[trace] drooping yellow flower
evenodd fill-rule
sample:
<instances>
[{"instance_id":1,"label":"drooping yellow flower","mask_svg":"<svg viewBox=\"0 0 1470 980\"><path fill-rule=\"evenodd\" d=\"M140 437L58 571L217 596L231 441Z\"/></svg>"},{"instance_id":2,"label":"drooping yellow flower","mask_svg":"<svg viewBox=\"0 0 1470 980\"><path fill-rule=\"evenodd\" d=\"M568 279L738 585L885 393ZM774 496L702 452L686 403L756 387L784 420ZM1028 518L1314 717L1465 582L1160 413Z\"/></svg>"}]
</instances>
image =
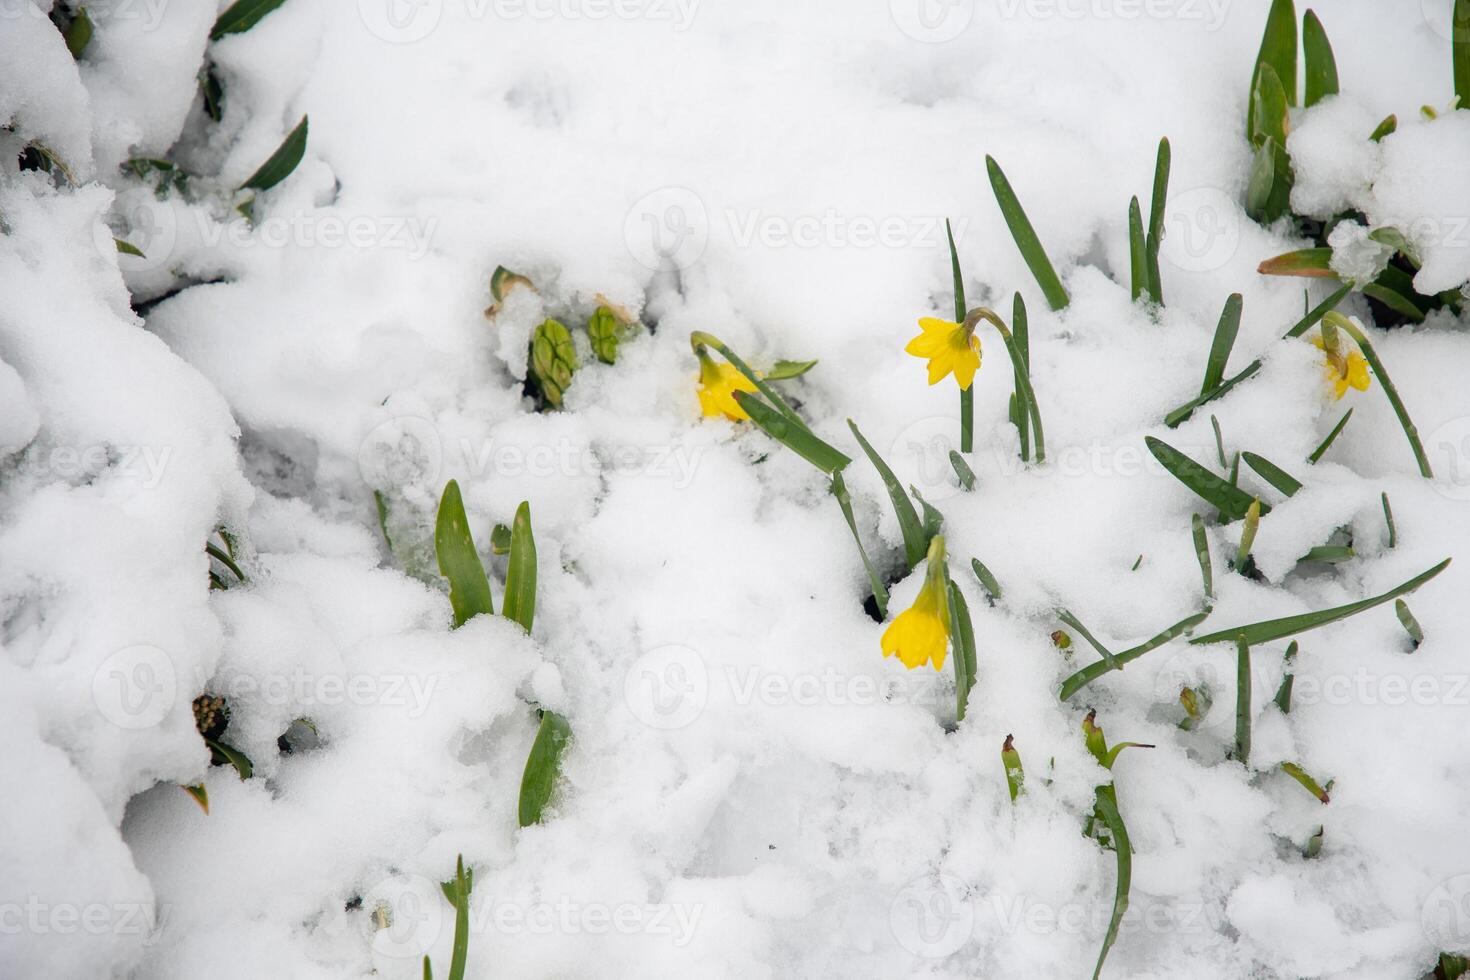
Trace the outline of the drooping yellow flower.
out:
<instances>
[{"instance_id":1,"label":"drooping yellow flower","mask_svg":"<svg viewBox=\"0 0 1470 980\"><path fill-rule=\"evenodd\" d=\"M753 392L757 390L753 382L728 363L716 363L704 350L697 350L700 367L698 395L703 415L707 417L723 415L733 421L747 420L749 416L734 398L734 391Z\"/></svg>"},{"instance_id":2,"label":"drooping yellow flower","mask_svg":"<svg viewBox=\"0 0 1470 980\"><path fill-rule=\"evenodd\" d=\"M972 330L963 324L932 317L923 317L917 321L923 333L911 340L905 348L906 352L917 357L928 359L928 379L931 386L953 372L960 389L966 390L970 387L981 362L980 342Z\"/></svg>"},{"instance_id":3,"label":"drooping yellow flower","mask_svg":"<svg viewBox=\"0 0 1470 980\"><path fill-rule=\"evenodd\" d=\"M897 616L883 633L881 646L884 656L897 655L907 669L913 669L931 662L937 672L942 669L946 656L950 631L949 608L944 557L944 539L936 535L929 546L925 581L912 605Z\"/></svg>"},{"instance_id":4,"label":"drooping yellow flower","mask_svg":"<svg viewBox=\"0 0 1470 980\"><path fill-rule=\"evenodd\" d=\"M1368 362L1355 349L1344 353L1339 347L1329 351L1322 336L1315 335L1310 338L1312 344L1325 353L1324 376L1333 382L1335 399L1341 399L1350 387L1359 390L1367 390L1371 382Z\"/></svg>"}]
</instances>

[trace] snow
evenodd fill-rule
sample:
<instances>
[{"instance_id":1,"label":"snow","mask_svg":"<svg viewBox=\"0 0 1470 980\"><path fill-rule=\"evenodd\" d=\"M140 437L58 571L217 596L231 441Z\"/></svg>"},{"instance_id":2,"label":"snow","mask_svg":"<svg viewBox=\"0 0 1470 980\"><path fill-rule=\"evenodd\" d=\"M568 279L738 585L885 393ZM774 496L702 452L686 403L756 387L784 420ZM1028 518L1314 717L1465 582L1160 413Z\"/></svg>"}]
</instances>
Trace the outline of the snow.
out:
<instances>
[{"instance_id":1,"label":"snow","mask_svg":"<svg viewBox=\"0 0 1470 980\"><path fill-rule=\"evenodd\" d=\"M1433 912L1470 889L1464 590L1470 487L1469 336L1452 312L1369 335L1412 413L1437 476L1423 480L1380 383L1334 402L1316 348L1279 337L1329 285L1257 275L1258 262L1307 243L1245 217L1244 85L1262 28L1255 7L1200 2L951 4L937 22L912 4L442 2L286 3L247 32L208 42L216 4L112 3L79 66L39 7L0 11L5 159L35 138L65 161L77 185L8 167L0 184L0 776L13 802L0 810L0 976L417 978L424 951L446 976L454 917L438 890L460 854L476 873L468 977L1079 977L1095 962L1113 900L1114 857L1080 832L1103 772L1080 740L1087 707L1126 751L1112 773L1134 845L1132 904L1105 976L1420 977L1470 930ZM1470 277L1463 234L1470 112L1417 113L1448 100L1449 44L1430 18L1362 0L1324 9L1345 92L1293 115L1294 208L1320 218L1359 209L1334 235L1366 251L1369 229L1397 227L1421 258L1420 291L1456 290ZM819 435L855 457L846 474L861 534L885 569L898 567L902 537L880 481L846 430L851 417L901 478L944 511L951 568L975 618L980 678L955 732L953 680L881 658L863 568L821 475L748 425L698 417L691 330L713 332L754 365L819 357L815 370L785 386ZM1079 636L1064 656L1049 638L1064 607L1116 651L1198 611L1202 595L1189 518L1203 506L1146 452L1151 435L1218 470L1214 415L1226 453L1259 452L1307 484L1289 500L1242 467L1241 486L1272 504L1253 549L1259 580L1230 572L1240 525L1209 527L1216 595L1210 630L1375 596L1451 555L1460 560L1408 601L1426 636L1414 651L1388 605L1299 638L1293 711L1274 706L1285 640L1254 648L1254 774L1229 759L1237 681L1232 650L1173 642L1060 704L1059 682L1092 656ZM947 470L958 399L901 351L918 317L952 312L944 219L952 220L972 306L1025 298L1048 463L1022 465L1006 415L1011 373L999 335L982 326L971 494ZM487 554L490 529L530 501L540 560L535 630L483 616L455 631L429 542L439 493L456 478L500 601L506 559ZM548 316L579 329L602 296L651 324L604 366L585 347L563 411L539 414L524 393L527 338ZM1128 297L1127 200L1147 200L1158 137L1173 147L1161 312ZM536 726L528 701L563 712L575 733L547 819L518 829L517 789ZM1003 165L1073 299L1051 312L1009 237L984 176L986 153ZM1256 376L1169 430L1162 416L1197 394L1221 303L1240 291L1245 312L1226 376L1261 358ZM254 760L254 779L211 765L189 705L203 691L229 698L228 742ZM238 188L306 114L311 130L303 163L240 216ZM202 543L221 525L236 534L249 583L210 592ZM118 170L127 157L168 155L194 174L188 196ZM1180 730L1179 685L1208 680L1215 706L1195 731ZM1357 557L1330 568L1296 563L1347 525ZM193 94L207 59L226 89L224 119L210 122ZM1012 804L998 755L1009 733L1025 761L1028 791ZM489 274L502 265L531 279L490 313ZM1275 767L1286 760L1334 784L1326 806ZM992 606L966 567L981 558L1006 589ZM1353 420L1320 463L1305 461L1349 406ZM914 599L918 573L893 586L894 612ZM1392 111L1400 128L1377 145L1366 137ZM1380 494L1391 497L1398 541L1389 548ZM372 928L380 901L398 912L392 929ZM209 814L178 787L203 782ZM373 491L390 506L384 542ZM1322 826L1320 856L1299 849Z\"/></svg>"}]
</instances>

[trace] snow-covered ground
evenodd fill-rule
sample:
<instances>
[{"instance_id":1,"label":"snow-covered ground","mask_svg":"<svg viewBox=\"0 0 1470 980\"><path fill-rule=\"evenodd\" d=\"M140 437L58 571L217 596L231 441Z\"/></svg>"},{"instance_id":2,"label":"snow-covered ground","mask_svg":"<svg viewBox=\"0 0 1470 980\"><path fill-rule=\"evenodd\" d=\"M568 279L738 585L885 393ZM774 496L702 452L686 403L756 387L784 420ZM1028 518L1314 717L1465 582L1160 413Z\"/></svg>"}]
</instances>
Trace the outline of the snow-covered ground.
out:
<instances>
[{"instance_id":1,"label":"snow-covered ground","mask_svg":"<svg viewBox=\"0 0 1470 980\"><path fill-rule=\"evenodd\" d=\"M1105 976L1419 978L1443 951L1470 947L1470 518L1470 335L1450 313L1370 335L1419 429L1437 475L1423 479L1380 383L1334 401L1315 347L1279 338L1333 283L1259 276L1259 261L1309 243L1246 218L1245 98L1267 4L1240 0L482 0L289 0L246 32L208 40L219 5L198 0L98 0L93 41L76 63L41 0L0 2L0 428L0 977L404 978L448 971L454 911L438 892L460 853L475 872L468 977L1089 977L1113 906L1115 856L1081 833L1103 773L1079 730L1090 705L1111 739L1141 741L1113 770L1134 850L1132 902ZM1294 117L1295 210L1413 228L1425 293L1459 289L1470 274L1470 111L1451 111L1450 0L1322 2L1344 93ZM821 474L748 424L700 417L690 331L709 330L757 366L819 357L816 369L784 385L816 432L846 452L859 532L889 572L900 567L900 528L846 418L944 515L951 569L973 612L980 676L955 732L952 677L882 657L862 562ZM1246 471L1240 481L1273 504L1253 548L1259 581L1228 571L1240 526L1211 526L1217 629L1375 596L1452 555L1457 563L1407 600L1426 637L1416 651L1388 605L1300 637L1292 712L1273 706L1285 640L1256 647L1252 770L1225 758L1235 731L1235 651L1176 640L1061 703L1058 684L1093 654L1052 645L1062 607L1120 650L1199 610L1202 595L1189 518L1203 503L1152 461L1149 434L1214 467L1214 414L1227 452L1258 452L1307 484L1288 500ZM958 439L956 391L903 352L918 317L953 313L944 219L952 219L972 305L1026 297L1048 462L1021 465L1006 408L1013 372L993 331L975 384L975 491L961 492L942 454ZM490 528L530 501L541 574L535 630L483 616L456 630L431 554L434 505L454 477L500 596L506 559L489 555ZM554 314L578 334L601 295L652 325L605 366L584 351L563 411L540 412L523 390L530 330ZM1161 313L1129 298L1128 199L1148 200L1159 137L1173 146ZM519 829L516 796L536 725L529 701L560 710L575 731L552 808L540 825ZM1067 311L1049 312L1001 217L985 174L986 154L1001 162L1073 297ZM1262 357L1258 374L1171 431L1162 416L1197 393L1222 302L1245 298L1231 373ZM230 195L307 115L305 159L243 218ZM228 742L254 760L253 779L211 763L190 704L203 691L228 698ZM219 525L234 531L248 583L211 592L204 544ZM186 196L121 169L129 157L167 157L195 176ZM1180 730L1179 686L1209 678L1215 705L1195 731ZM1346 524L1357 557L1326 568L1295 561ZM998 753L1010 733L1026 765L1028 791L1012 804ZM531 278L488 320L490 274L499 264ZM28 141L52 150L73 180L15 167ZM1278 768L1286 760L1334 785L1324 806ZM198 98L206 60L226 93L219 123ZM979 556L1006 589L992 606L968 568ZM1349 406L1352 420L1321 463L1305 460ZM393 554L379 529L374 489L392 502ZM895 612L915 598L922 570L893 586ZM1376 145L1365 137L1391 112L1399 130ZM1380 494L1391 497L1397 541L1390 549ZM208 815L179 787L204 783ZM1372 323L1360 295L1340 308Z\"/></svg>"}]
</instances>

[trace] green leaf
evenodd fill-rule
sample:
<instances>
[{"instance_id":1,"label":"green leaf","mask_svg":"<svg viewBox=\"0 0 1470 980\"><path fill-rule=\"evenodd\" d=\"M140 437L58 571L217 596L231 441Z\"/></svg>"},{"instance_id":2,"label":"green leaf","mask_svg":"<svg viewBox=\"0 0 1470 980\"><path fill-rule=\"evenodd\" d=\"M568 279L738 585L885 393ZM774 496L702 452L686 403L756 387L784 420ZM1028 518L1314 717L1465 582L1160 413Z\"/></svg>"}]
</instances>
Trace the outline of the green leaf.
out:
<instances>
[{"instance_id":1,"label":"green leaf","mask_svg":"<svg viewBox=\"0 0 1470 980\"><path fill-rule=\"evenodd\" d=\"M1145 236L1138 197L1134 196L1130 201L1128 222L1131 288L1131 299L1136 302L1147 290L1147 264Z\"/></svg>"},{"instance_id":2,"label":"green leaf","mask_svg":"<svg viewBox=\"0 0 1470 980\"><path fill-rule=\"evenodd\" d=\"M1283 336L1289 338L1300 336L1317 324L1327 312L1331 312L1352 290L1351 284L1342 284L1315 307L1313 308Z\"/></svg>"},{"instance_id":3,"label":"green leaf","mask_svg":"<svg viewBox=\"0 0 1470 980\"><path fill-rule=\"evenodd\" d=\"M1344 331L1352 337L1382 388L1392 407L1414 455L1421 475L1426 479L1433 479L1433 473L1414 424L1395 386L1373 346L1365 334L1355 323L1335 311L1324 315L1324 328L1330 327Z\"/></svg>"},{"instance_id":4,"label":"green leaf","mask_svg":"<svg viewBox=\"0 0 1470 980\"><path fill-rule=\"evenodd\" d=\"M217 41L226 35L247 31L261 19L281 5L284 0L237 0L218 17L210 33L210 41Z\"/></svg>"},{"instance_id":5,"label":"green leaf","mask_svg":"<svg viewBox=\"0 0 1470 980\"><path fill-rule=\"evenodd\" d=\"M1403 596L1412 592L1435 577L1451 563L1449 558L1441 563L1381 595L1332 608L1233 627L1190 640L1191 644L1205 644L1217 642L1235 641L1242 638L1251 645L1257 645L1322 627Z\"/></svg>"},{"instance_id":6,"label":"green leaf","mask_svg":"<svg viewBox=\"0 0 1470 980\"><path fill-rule=\"evenodd\" d=\"M1415 649L1422 643L1424 635L1422 628L1403 599L1395 599L1395 610L1397 617L1412 641L1412 645Z\"/></svg>"},{"instance_id":7,"label":"green leaf","mask_svg":"<svg viewBox=\"0 0 1470 980\"><path fill-rule=\"evenodd\" d=\"M62 33L67 48L74 60L79 60L92 39L94 32L94 27L90 17L85 7L80 7L71 21Z\"/></svg>"},{"instance_id":8,"label":"green leaf","mask_svg":"<svg viewBox=\"0 0 1470 980\"><path fill-rule=\"evenodd\" d=\"M1250 647L1243 637L1237 640L1237 658L1235 740L1233 757L1249 768L1249 757L1251 746L1251 704L1252 682Z\"/></svg>"},{"instance_id":9,"label":"green leaf","mask_svg":"<svg viewBox=\"0 0 1470 980\"><path fill-rule=\"evenodd\" d=\"M1321 443L1312 453L1309 457L1309 463L1314 464L1320 460L1334 442L1345 427L1353 413L1353 409L1349 408Z\"/></svg>"},{"instance_id":10,"label":"green leaf","mask_svg":"<svg viewBox=\"0 0 1470 980\"><path fill-rule=\"evenodd\" d=\"M956 681L957 707L956 722L964 720L970 692L975 685L977 668L974 632L968 606L959 587L951 580L948 584L949 605L954 666Z\"/></svg>"},{"instance_id":11,"label":"green leaf","mask_svg":"<svg viewBox=\"0 0 1470 980\"><path fill-rule=\"evenodd\" d=\"M1162 306L1163 300L1159 259L1159 254L1163 236L1168 180L1171 167L1171 148L1167 138L1162 138L1158 146L1151 204L1149 228L1146 240L1145 257L1149 294L1155 304Z\"/></svg>"},{"instance_id":12,"label":"green leaf","mask_svg":"<svg viewBox=\"0 0 1470 980\"><path fill-rule=\"evenodd\" d=\"M1114 655L1117 669L1121 669L1128 663L1187 632L1210 615L1212 609L1208 607L1201 611L1177 622L1143 643ZM1066 679L1059 692L1059 699L1065 701L1088 684L1112 670L1108 663L1100 660L1086 666Z\"/></svg>"},{"instance_id":13,"label":"green leaf","mask_svg":"<svg viewBox=\"0 0 1470 980\"><path fill-rule=\"evenodd\" d=\"M1289 714L1291 709L1291 697L1293 688L1294 676L1291 668L1298 651L1298 643L1294 639L1288 646L1283 659L1283 672L1282 679L1273 700L1283 714Z\"/></svg>"},{"instance_id":14,"label":"green leaf","mask_svg":"<svg viewBox=\"0 0 1470 980\"><path fill-rule=\"evenodd\" d=\"M804 361L786 360L778 360L766 374L766 380L771 381L786 380L798 377L809 371L818 364L818 359Z\"/></svg>"},{"instance_id":15,"label":"green leaf","mask_svg":"<svg viewBox=\"0 0 1470 980\"><path fill-rule=\"evenodd\" d=\"M232 573L239 582L247 581L246 575L230 554L212 543L206 542L205 550L208 555L221 563Z\"/></svg>"},{"instance_id":16,"label":"green leaf","mask_svg":"<svg viewBox=\"0 0 1470 980\"><path fill-rule=\"evenodd\" d=\"M837 501L856 544L867 575L880 619L886 620L889 595L881 576L869 558L856 526L850 498L840 469L832 474L831 491Z\"/></svg>"},{"instance_id":17,"label":"green leaf","mask_svg":"<svg viewBox=\"0 0 1470 980\"><path fill-rule=\"evenodd\" d=\"M554 711L544 710L541 715L539 728L527 760L520 789L518 813L519 825L523 828L540 822L545 808L551 798L560 774L561 757L571 736L571 729L566 719Z\"/></svg>"},{"instance_id":18,"label":"green leaf","mask_svg":"<svg viewBox=\"0 0 1470 980\"><path fill-rule=\"evenodd\" d=\"M451 900L456 910L455 927L451 963L447 980L463 980L467 963L467 953L470 930L469 915L469 904L473 880L464 867L462 854L457 859L456 877L454 883L454 895ZM426 976L429 968L427 955L425 961Z\"/></svg>"},{"instance_id":19,"label":"green leaf","mask_svg":"<svg viewBox=\"0 0 1470 980\"><path fill-rule=\"evenodd\" d=\"M1355 552L1352 547L1343 545L1320 545L1312 548L1297 561L1302 562L1340 563L1348 561L1355 557Z\"/></svg>"},{"instance_id":20,"label":"green leaf","mask_svg":"<svg viewBox=\"0 0 1470 980\"><path fill-rule=\"evenodd\" d=\"M1425 313L1411 298L1402 291L1380 281L1362 285L1362 293L1382 303L1411 322L1418 323L1424 321Z\"/></svg>"},{"instance_id":21,"label":"green leaf","mask_svg":"<svg viewBox=\"0 0 1470 980\"><path fill-rule=\"evenodd\" d=\"M253 765L250 759L242 752L232 747L213 739L205 739L206 743L221 764L228 764L234 767L242 781L251 778L253 774Z\"/></svg>"},{"instance_id":22,"label":"green leaf","mask_svg":"<svg viewBox=\"0 0 1470 980\"><path fill-rule=\"evenodd\" d=\"M145 254L136 246L129 242L119 238L114 237L115 246L119 253L131 255L141 258L146 258Z\"/></svg>"},{"instance_id":23,"label":"green leaf","mask_svg":"<svg viewBox=\"0 0 1470 980\"><path fill-rule=\"evenodd\" d=\"M941 531L944 521L944 515L925 500L916 487L910 485L909 490L913 498L919 502L922 515L922 524L926 545Z\"/></svg>"},{"instance_id":24,"label":"green leaf","mask_svg":"<svg viewBox=\"0 0 1470 980\"><path fill-rule=\"evenodd\" d=\"M449 582L454 627L458 628L477 614L493 614L494 610L488 579L475 547L457 482L452 479L446 484L437 512L435 534L435 549L440 572Z\"/></svg>"},{"instance_id":25,"label":"green leaf","mask_svg":"<svg viewBox=\"0 0 1470 980\"><path fill-rule=\"evenodd\" d=\"M522 501L518 507L511 526L511 541L503 613L505 617L517 622L529 633L532 629L536 600L537 578L537 555L528 502Z\"/></svg>"},{"instance_id":26,"label":"green leaf","mask_svg":"<svg viewBox=\"0 0 1470 980\"><path fill-rule=\"evenodd\" d=\"M1113 653L1096 639L1084 625L1069 610L1062 609L1057 611L1057 617L1063 624L1068 626L1078 633L1095 649L1109 669L1120 669Z\"/></svg>"},{"instance_id":27,"label":"green leaf","mask_svg":"<svg viewBox=\"0 0 1470 980\"><path fill-rule=\"evenodd\" d=\"M874 450L850 418L848 425L863 451L877 471L886 489L896 515L904 544L906 563L909 569L915 568L924 557L927 550L929 538L911 500L890 468Z\"/></svg>"},{"instance_id":28,"label":"green leaf","mask_svg":"<svg viewBox=\"0 0 1470 980\"><path fill-rule=\"evenodd\" d=\"M1323 98L1340 93L1337 69L1332 49L1324 28L1314 11L1308 9L1303 20L1302 43L1304 54L1305 76L1305 92L1304 105L1308 107L1315 105Z\"/></svg>"},{"instance_id":29,"label":"green leaf","mask_svg":"<svg viewBox=\"0 0 1470 980\"><path fill-rule=\"evenodd\" d=\"M1263 69L1269 68L1279 80L1287 105L1296 105L1297 35L1295 9L1292 0L1273 0L1267 19L1251 79L1251 88L1246 125L1246 136L1253 141L1258 128L1254 98Z\"/></svg>"},{"instance_id":30,"label":"green leaf","mask_svg":"<svg viewBox=\"0 0 1470 980\"><path fill-rule=\"evenodd\" d=\"M733 395L736 401L746 412L752 422L769 436L791 449L824 473L834 474L850 463L851 459L817 437L802 425L792 422L789 417L773 409L756 395L749 392L736 390Z\"/></svg>"},{"instance_id":31,"label":"green leaf","mask_svg":"<svg viewBox=\"0 0 1470 980\"><path fill-rule=\"evenodd\" d=\"M1150 451L1173 476L1207 502L1215 506L1227 521L1237 520L1244 517L1252 502L1251 496L1217 476L1212 472L1157 438L1149 436L1144 439ZM1262 504L1261 514L1269 513L1270 507Z\"/></svg>"},{"instance_id":32,"label":"green leaf","mask_svg":"<svg viewBox=\"0 0 1470 980\"><path fill-rule=\"evenodd\" d=\"M1114 903L1107 930L1093 975L1093 980L1098 980L1109 952L1116 940L1129 904L1132 850L1128 832L1117 806L1115 787L1111 785L1097 787L1095 791L1095 812L1109 830L1117 862Z\"/></svg>"},{"instance_id":33,"label":"green leaf","mask_svg":"<svg viewBox=\"0 0 1470 980\"><path fill-rule=\"evenodd\" d=\"M206 785L202 784L181 786L181 788L192 797L207 817L209 811L209 803Z\"/></svg>"},{"instance_id":34,"label":"green leaf","mask_svg":"<svg viewBox=\"0 0 1470 980\"><path fill-rule=\"evenodd\" d=\"M1315 247L1296 250L1273 257L1262 262L1258 267L1258 273L1267 275L1307 277L1312 278L1336 278L1337 274L1331 268L1332 249L1328 247Z\"/></svg>"},{"instance_id":35,"label":"green leaf","mask_svg":"<svg viewBox=\"0 0 1470 980\"><path fill-rule=\"evenodd\" d=\"M951 450L948 455L953 468L960 483L964 490L969 491L974 489L976 478L974 473L961 455L956 450Z\"/></svg>"},{"instance_id":36,"label":"green leaf","mask_svg":"<svg viewBox=\"0 0 1470 980\"><path fill-rule=\"evenodd\" d=\"M1379 123L1370 136L1371 141L1377 143L1387 136L1393 134L1397 128L1397 118L1395 114L1391 114Z\"/></svg>"},{"instance_id":37,"label":"green leaf","mask_svg":"<svg viewBox=\"0 0 1470 980\"><path fill-rule=\"evenodd\" d=\"M493 300L497 303L503 302L505 298L513 287L519 285L534 289L534 285L528 277L514 272L503 266L497 265L491 276L490 285Z\"/></svg>"},{"instance_id":38,"label":"green leaf","mask_svg":"<svg viewBox=\"0 0 1470 980\"><path fill-rule=\"evenodd\" d=\"M1396 528L1388 496L1385 492L1381 494L1381 502L1388 533L1388 548L1393 549L1396 545Z\"/></svg>"},{"instance_id":39,"label":"green leaf","mask_svg":"<svg viewBox=\"0 0 1470 980\"><path fill-rule=\"evenodd\" d=\"M1454 90L1459 108L1470 109L1470 0L1455 0L1452 13L1452 71Z\"/></svg>"},{"instance_id":40,"label":"green leaf","mask_svg":"<svg viewBox=\"0 0 1470 980\"><path fill-rule=\"evenodd\" d=\"M1208 540L1203 520L1198 513L1192 515L1192 524L1193 542L1201 572L1204 594L1207 600L1213 597L1212 576L1212 565Z\"/></svg>"},{"instance_id":41,"label":"green leaf","mask_svg":"<svg viewBox=\"0 0 1470 980\"><path fill-rule=\"evenodd\" d=\"M1219 318L1208 357L1201 391L1203 395L1220 386L1223 380L1226 366L1239 330L1243 305L1241 293L1233 293L1227 298Z\"/></svg>"},{"instance_id":42,"label":"green leaf","mask_svg":"<svg viewBox=\"0 0 1470 980\"><path fill-rule=\"evenodd\" d=\"M1323 804L1329 804L1330 796L1326 789L1300 766L1294 762L1285 761L1280 764L1283 771L1294 779Z\"/></svg>"},{"instance_id":43,"label":"green leaf","mask_svg":"<svg viewBox=\"0 0 1470 980\"><path fill-rule=\"evenodd\" d=\"M1004 741L1001 752L1001 756L1011 802L1024 792L1024 771L1019 753L1014 747L1013 736L1008 734Z\"/></svg>"},{"instance_id":44,"label":"green leaf","mask_svg":"<svg viewBox=\"0 0 1470 980\"><path fill-rule=\"evenodd\" d=\"M240 189L266 190L278 184L293 172L303 158L308 139L308 117L304 114L296 127L290 132L277 149L242 185Z\"/></svg>"},{"instance_id":45,"label":"green leaf","mask_svg":"<svg viewBox=\"0 0 1470 980\"><path fill-rule=\"evenodd\" d=\"M1002 596L1002 590L997 580L987 567L976 558L972 558L972 569L980 583L994 600L999 600Z\"/></svg>"},{"instance_id":46,"label":"green leaf","mask_svg":"<svg viewBox=\"0 0 1470 980\"><path fill-rule=\"evenodd\" d=\"M950 222L946 219L946 235L950 255L955 307L955 322L963 323L967 315L963 278ZM960 450L967 453L973 450L973 385L960 391Z\"/></svg>"},{"instance_id":47,"label":"green leaf","mask_svg":"<svg viewBox=\"0 0 1470 980\"><path fill-rule=\"evenodd\" d=\"M511 552L512 540L511 528L506 525L498 523L492 527L491 542L491 554L499 556L507 555Z\"/></svg>"},{"instance_id":48,"label":"green leaf","mask_svg":"<svg viewBox=\"0 0 1470 980\"><path fill-rule=\"evenodd\" d=\"M1273 222L1289 212L1291 188L1294 182L1294 173L1283 142L1267 137L1255 151L1246 193L1245 209L1250 217L1261 223Z\"/></svg>"},{"instance_id":49,"label":"green leaf","mask_svg":"<svg viewBox=\"0 0 1470 980\"><path fill-rule=\"evenodd\" d=\"M1165 417L1165 425L1170 428L1174 428L1190 417L1195 409L1221 397L1237 385L1251 377L1261 369L1262 363L1258 358L1236 375L1207 392L1198 396L1173 410Z\"/></svg>"},{"instance_id":50,"label":"green leaf","mask_svg":"<svg viewBox=\"0 0 1470 980\"><path fill-rule=\"evenodd\" d=\"M1069 297L1044 250L1034 229L1008 180L995 160L987 155L986 164L993 191L1007 225L1018 248L1052 309L1061 310L1068 305Z\"/></svg>"},{"instance_id":51,"label":"green leaf","mask_svg":"<svg viewBox=\"0 0 1470 980\"><path fill-rule=\"evenodd\" d=\"M1288 497L1292 496L1302 488L1302 483L1268 460L1254 453L1246 451L1242 453L1242 459L1265 481Z\"/></svg>"}]
</instances>

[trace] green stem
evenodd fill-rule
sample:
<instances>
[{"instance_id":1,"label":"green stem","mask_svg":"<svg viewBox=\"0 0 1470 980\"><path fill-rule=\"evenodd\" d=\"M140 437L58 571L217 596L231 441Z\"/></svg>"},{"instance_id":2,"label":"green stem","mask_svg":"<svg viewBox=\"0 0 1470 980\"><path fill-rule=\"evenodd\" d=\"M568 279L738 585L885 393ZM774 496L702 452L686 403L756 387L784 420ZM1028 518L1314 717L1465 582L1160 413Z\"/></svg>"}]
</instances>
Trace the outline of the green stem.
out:
<instances>
[{"instance_id":1,"label":"green stem","mask_svg":"<svg viewBox=\"0 0 1470 980\"><path fill-rule=\"evenodd\" d=\"M1414 453L1421 475L1427 479L1433 479L1433 473L1415 427L1397 390L1372 345L1359 327L1347 318L1333 311L1325 314L1323 318L1323 327L1332 326L1347 332L1356 342L1382 386Z\"/></svg>"}]
</instances>

